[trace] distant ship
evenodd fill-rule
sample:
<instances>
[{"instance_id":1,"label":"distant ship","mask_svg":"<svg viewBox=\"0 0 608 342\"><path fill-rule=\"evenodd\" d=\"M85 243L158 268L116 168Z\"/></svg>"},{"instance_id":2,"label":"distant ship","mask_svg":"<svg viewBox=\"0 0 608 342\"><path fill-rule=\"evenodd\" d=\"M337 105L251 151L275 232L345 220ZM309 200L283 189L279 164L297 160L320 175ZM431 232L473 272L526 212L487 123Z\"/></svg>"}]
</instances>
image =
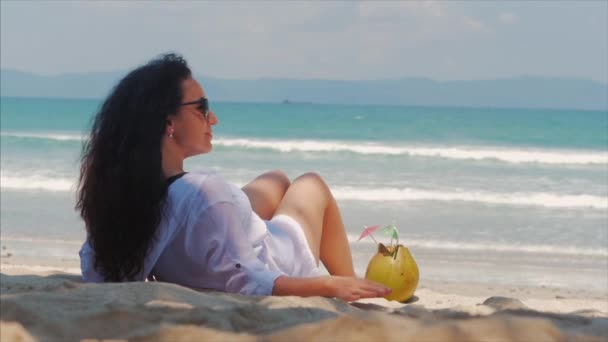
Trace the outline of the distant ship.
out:
<instances>
[{"instance_id":1,"label":"distant ship","mask_svg":"<svg viewBox=\"0 0 608 342\"><path fill-rule=\"evenodd\" d=\"M285 99L280 103L283 104L313 104L313 102L309 101L290 101L289 99Z\"/></svg>"}]
</instances>

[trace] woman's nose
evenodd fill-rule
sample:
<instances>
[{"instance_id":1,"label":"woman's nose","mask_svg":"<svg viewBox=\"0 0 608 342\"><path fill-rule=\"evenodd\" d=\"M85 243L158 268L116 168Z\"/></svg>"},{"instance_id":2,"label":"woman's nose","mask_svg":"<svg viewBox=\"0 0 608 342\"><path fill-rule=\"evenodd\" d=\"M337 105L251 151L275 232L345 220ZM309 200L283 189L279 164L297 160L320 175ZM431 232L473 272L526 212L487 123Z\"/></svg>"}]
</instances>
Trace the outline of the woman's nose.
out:
<instances>
[{"instance_id":1,"label":"woman's nose","mask_svg":"<svg viewBox=\"0 0 608 342\"><path fill-rule=\"evenodd\" d=\"M212 125L216 125L218 122L218 120L214 112L210 110L209 115L209 123Z\"/></svg>"}]
</instances>

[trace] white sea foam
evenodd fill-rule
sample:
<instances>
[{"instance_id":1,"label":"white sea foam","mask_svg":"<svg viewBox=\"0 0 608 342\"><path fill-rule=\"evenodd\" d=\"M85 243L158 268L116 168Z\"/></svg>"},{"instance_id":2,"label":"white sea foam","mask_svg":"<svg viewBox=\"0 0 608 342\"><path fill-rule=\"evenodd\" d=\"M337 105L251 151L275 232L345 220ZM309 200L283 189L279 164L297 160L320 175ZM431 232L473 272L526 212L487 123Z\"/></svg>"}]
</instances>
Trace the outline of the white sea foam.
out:
<instances>
[{"instance_id":1,"label":"white sea foam","mask_svg":"<svg viewBox=\"0 0 608 342\"><path fill-rule=\"evenodd\" d=\"M380 155L428 157L464 160L483 160L488 159L511 163L573 164L608 164L608 151L588 151L515 148L456 146L396 146L367 143L354 143L335 141L295 140L278 140L274 141L268 140L242 139L217 139L213 141L216 146L233 147L249 149L269 149L285 153L292 152L348 152L365 155Z\"/></svg>"},{"instance_id":2,"label":"white sea foam","mask_svg":"<svg viewBox=\"0 0 608 342\"><path fill-rule=\"evenodd\" d=\"M76 245L80 246L83 242L79 240L74 240L54 239L34 237L28 237L0 236L0 241L9 242L23 242L30 243L49 244L72 245Z\"/></svg>"},{"instance_id":3,"label":"white sea foam","mask_svg":"<svg viewBox=\"0 0 608 342\"><path fill-rule=\"evenodd\" d=\"M4 171L0 178L0 185L3 190L36 190L49 191L62 192L75 190L76 186L76 179L64 178L56 178L39 175L15 176L5 176Z\"/></svg>"},{"instance_id":4,"label":"white sea foam","mask_svg":"<svg viewBox=\"0 0 608 342\"><path fill-rule=\"evenodd\" d=\"M59 141L83 141L89 136L85 135L73 134L51 133L39 133L17 132L1 132L0 136L5 137L19 138L32 139L44 140Z\"/></svg>"},{"instance_id":5,"label":"white sea foam","mask_svg":"<svg viewBox=\"0 0 608 342\"><path fill-rule=\"evenodd\" d=\"M473 202L485 204L515 206L531 206L551 208L585 208L599 210L608 210L608 197L585 194L576 195L538 192L519 192L509 193L487 192L472 190L453 191L427 190L411 188L379 188L334 186L331 191L338 200L384 202L409 201ZM76 187L76 179L30 174L22 176L8 175L2 171L0 182L2 190L31 190L54 191L74 191Z\"/></svg>"},{"instance_id":6,"label":"white sea foam","mask_svg":"<svg viewBox=\"0 0 608 342\"><path fill-rule=\"evenodd\" d=\"M516 252L546 254L571 255L590 256L597 256L604 257L608 256L608 248L591 248L564 246L546 245L507 244L503 243L485 242L473 243L448 241L409 239L402 237L399 242L409 247L417 247L422 248L437 249L475 251L481 252L485 251L508 252ZM376 243L370 239L358 240L359 236L354 234L348 234L349 241L354 244L359 243Z\"/></svg>"},{"instance_id":7,"label":"white sea foam","mask_svg":"<svg viewBox=\"0 0 608 342\"><path fill-rule=\"evenodd\" d=\"M552 208L588 208L604 210L608 210L608 197L583 194L577 195L537 192L527 193L521 192L507 193L485 192L475 190L465 191L436 191L408 188L367 188L345 187L332 187L332 192L337 199L342 200L371 201L451 201L474 202L500 205L523 206L536 206Z\"/></svg>"},{"instance_id":8,"label":"white sea foam","mask_svg":"<svg viewBox=\"0 0 608 342\"><path fill-rule=\"evenodd\" d=\"M531 148L460 146L447 146L389 145L370 142L358 142L314 140L289 140L233 139L216 138L213 145L234 148L253 149L268 149L284 153L297 152L324 153L347 152L364 155L406 156L464 160L496 160L511 163L569 164L581 165L590 164L597 164L608 165L608 151L568 150L562 150ZM19 132L1 132L0 137L24 138L57 141L84 141L88 135L51 133Z\"/></svg>"}]
</instances>

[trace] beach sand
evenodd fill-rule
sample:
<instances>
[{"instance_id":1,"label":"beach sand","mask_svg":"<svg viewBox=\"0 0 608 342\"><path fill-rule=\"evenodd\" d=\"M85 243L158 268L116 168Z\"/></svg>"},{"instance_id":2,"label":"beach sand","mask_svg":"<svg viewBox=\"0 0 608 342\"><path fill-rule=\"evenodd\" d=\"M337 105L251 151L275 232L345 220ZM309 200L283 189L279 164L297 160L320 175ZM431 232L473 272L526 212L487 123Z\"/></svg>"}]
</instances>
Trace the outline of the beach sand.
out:
<instances>
[{"instance_id":1,"label":"beach sand","mask_svg":"<svg viewBox=\"0 0 608 342\"><path fill-rule=\"evenodd\" d=\"M414 298L405 304L378 299L366 299L351 303L320 297L303 298L299 297L246 296L213 292L199 292L173 284L158 282L119 283L111 284L83 284L79 274L65 272L74 269L57 266L57 270L44 270L31 265L17 265L4 262L0 266L1 341L67 341L111 339L141 341L268 341L317 340L340 341L350 340L369 341L485 341L489 340L536 341L608 341L608 294L544 287L495 286L486 284L433 282L422 279Z\"/></svg>"}]
</instances>

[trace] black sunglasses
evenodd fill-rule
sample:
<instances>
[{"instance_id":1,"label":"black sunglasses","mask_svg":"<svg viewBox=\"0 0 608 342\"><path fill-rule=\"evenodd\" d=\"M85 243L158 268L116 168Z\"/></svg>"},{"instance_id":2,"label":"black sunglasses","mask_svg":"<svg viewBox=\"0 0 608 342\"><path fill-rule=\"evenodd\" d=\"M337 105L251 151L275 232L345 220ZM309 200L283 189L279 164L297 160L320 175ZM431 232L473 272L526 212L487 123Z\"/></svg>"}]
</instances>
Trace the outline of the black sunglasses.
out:
<instances>
[{"instance_id":1,"label":"black sunglasses","mask_svg":"<svg viewBox=\"0 0 608 342\"><path fill-rule=\"evenodd\" d=\"M197 104L197 109L201 112L206 120L208 120L209 116L209 106L208 99L204 97L201 97L201 98L197 100L184 103L181 104L181 106Z\"/></svg>"}]
</instances>

